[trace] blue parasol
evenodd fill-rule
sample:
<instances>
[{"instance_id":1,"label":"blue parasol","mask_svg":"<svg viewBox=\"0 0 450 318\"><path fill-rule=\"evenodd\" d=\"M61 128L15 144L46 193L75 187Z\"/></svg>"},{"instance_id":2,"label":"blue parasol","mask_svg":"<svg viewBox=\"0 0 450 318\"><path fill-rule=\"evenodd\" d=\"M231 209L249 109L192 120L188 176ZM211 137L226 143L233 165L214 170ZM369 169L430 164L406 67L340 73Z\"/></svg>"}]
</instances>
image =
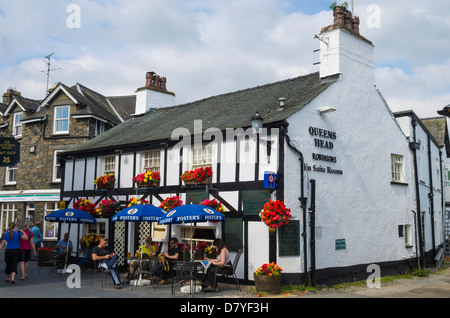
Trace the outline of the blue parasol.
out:
<instances>
[{"instance_id":1,"label":"blue parasol","mask_svg":"<svg viewBox=\"0 0 450 318\"><path fill-rule=\"evenodd\" d=\"M162 225L167 224L192 223L198 222L217 221L225 221L225 216L221 213L214 209L207 206L195 204L185 205L179 206L170 210L166 215L166 216L160 219L158 224Z\"/></svg>"},{"instance_id":2,"label":"blue parasol","mask_svg":"<svg viewBox=\"0 0 450 318\"><path fill-rule=\"evenodd\" d=\"M165 216L167 212L163 209L156 207L152 205L135 205L127 208L114 215L111 219L113 221L126 221L137 222L141 221L152 222L158 222L161 218Z\"/></svg>"}]
</instances>

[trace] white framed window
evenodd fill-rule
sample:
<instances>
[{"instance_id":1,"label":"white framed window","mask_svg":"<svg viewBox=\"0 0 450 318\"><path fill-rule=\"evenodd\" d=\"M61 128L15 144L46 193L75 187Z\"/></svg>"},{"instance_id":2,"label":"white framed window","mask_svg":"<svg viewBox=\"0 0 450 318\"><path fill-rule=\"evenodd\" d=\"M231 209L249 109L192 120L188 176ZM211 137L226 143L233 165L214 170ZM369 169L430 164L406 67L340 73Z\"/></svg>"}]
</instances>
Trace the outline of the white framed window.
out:
<instances>
[{"instance_id":1,"label":"white framed window","mask_svg":"<svg viewBox=\"0 0 450 318\"><path fill-rule=\"evenodd\" d=\"M2 203L1 207L0 218L0 233L2 233L3 235L4 230L9 227L9 224L14 221L15 223L17 215L17 211L16 204L14 203Z\"/></svg>"},{"instance_id":2,"label":"white framed window","mask_svg":"<svg viewBox=\"0 0 450 318\"><path fill-rule=\"evenodd\" d=\"M70 106L55 106L54 113L54 133L57 134L65 134L69 133L69 124Z\"/></svg>"},{"instance_id":3,"label":"white framed window","mask_svg":"<svg viewBox=\"0 0 450 318\"><path fill-rule=\"evenodd\" d=\"M392 154L391 157L391 168L392 178L391 180L395 182L404 182L403 163L403 156L399 155Z\"/></svg>"},{"instance_id":4,"label":"white framed window","mask_svg":"<svg viewBox=\"0 0 450 318\"><path fill-rule=\"evenodd\" d=\"M101 220L97 220L97 223L95 224L89 224L88 227L88 232L86 233L93 233L98 236L106 236L106 222L108 221Z\"/></svg>"},{"instance_id":5,"label":"white framed window","mask_svg":"<svg viewBox=\"0 0 450 318\"><path fill-rule=\"evenodd\" d=\"M192 229L189 225L188 227L180 227L180 239L182 243L190 243L192 234L192 245L194 246L203 241L207 243L208 245L212 245L213 241L217 236L217 229L214 227L207 227L203 226L199 227L193 226Z\"/></svg>"},{"instance_id":6,"label":"white framed window","mask_svg":"<svg viewBox=\"0 0 450 318\"><path fill-rule=\"evenodd\" d=\"M105 123L103 121L97 120L96 119L95 136L98 136L99 135L105 131Z\"/></svg>"},{"instance_id":7,"label":"white framed window","mask_svg":"<svg viewBox=\"0 0 450 318\"><path fill-rule=\"evenodd\" d=\"M13 136L17 138L22 136L22 128L23 112L18 112L13 114L13 133L12 131Z\"/></svg>"},{"instance_id":8,"label":"white framed window","mask_svg":"<svg viewBox=\"0 0 450 318\"><path fill-rule=\"evenodd\" d=\"M42 233L44 240L57 240L58 236L59 227L58 226L59 222L51 222L45 221L45 216L59 209L59 202L46 202L45 205L45 214L43 222L43 231Z\"/></svg>"},{"instance_id":9,"label":"white framed window","mask_svg":"<svg viewBox=\"0 0 450 318\"><path fill-rule=\"evenodd\" d=\"M143 157L143 170L144 172L149 171L160 172L160 150L150 150L152 151L148 151L144 152Z\"/></svg>"},{"instance_id":10,"label":"white framed window","mask_svg":"<svg viewBox=\"0 0 450 318\"><path fill-rule=\"evenodd\" d=\"M17 184L17 165L16 165L12 167L6 167L6 176L5 184L8 185L13 185Z\"/></svg>"},{"instance_id":11,"label":"white framed window","mask_svg":"<svg viewBox=\"0 0 450 318\"><path fill-rule=\"evenodd\" d=\"M109 155L111 156L107 156L103 157L103 174L115 174L115 170L116 156L114 155Z\"/></svg>"},{"instance_id":12,"label":"white framed window","mask_svg":"<svg viewBox=\"0 0 450 318\"><path fill-rule=\"evenodd\" d=\"M52 181L55 182L61 182L61 175L62 171L61 169L61 165L57 157L58 153L62 152L64 150L54 150L53 159L53 166Z\"/></svg>"},{"instance_id":13,"label":"white framed window","mask_svg":"<svg viewBox=\"0 0 450 318\"><path fill-rule=\"evenodd\" d=\"M208 143L210 144L203 145L199 147L200 146L194 146L192 149L192 169L195 169L203 167L211 167L212 165L212 143Z\"/></svg>"}]
</instances>

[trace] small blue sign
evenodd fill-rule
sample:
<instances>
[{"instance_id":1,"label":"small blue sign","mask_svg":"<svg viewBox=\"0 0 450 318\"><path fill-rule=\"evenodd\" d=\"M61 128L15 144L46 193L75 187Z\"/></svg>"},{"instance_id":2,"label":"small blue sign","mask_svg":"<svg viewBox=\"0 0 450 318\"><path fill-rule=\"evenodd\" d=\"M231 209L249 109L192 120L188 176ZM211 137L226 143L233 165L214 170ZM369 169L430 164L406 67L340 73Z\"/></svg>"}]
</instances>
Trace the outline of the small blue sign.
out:
<instances>
[{"instance_id":1,"label":"small blue sign","mask_svg":"<svg viewBox=\"0 0 450 318\"><path fill-rule=\"evenodd\" d=\"M274 189L278 186L276 183L276 182L278 175L273 172L265 172L264 175L264 188Z\"/></svg>"}]
</instances>

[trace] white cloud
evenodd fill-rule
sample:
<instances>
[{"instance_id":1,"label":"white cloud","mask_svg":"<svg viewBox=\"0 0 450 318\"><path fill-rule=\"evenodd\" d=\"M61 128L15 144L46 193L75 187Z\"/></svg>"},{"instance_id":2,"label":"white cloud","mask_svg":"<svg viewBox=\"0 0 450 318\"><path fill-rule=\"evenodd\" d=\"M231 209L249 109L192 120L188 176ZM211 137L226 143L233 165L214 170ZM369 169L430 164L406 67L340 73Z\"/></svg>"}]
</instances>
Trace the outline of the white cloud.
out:
<instances>
[{"instance_id":1,"label":"white cloud","mask_svg":"<svg viewBox=\"0 0 450 318\"><path fill-rule=\"evenodd\" d=\"M61 70L52 72L50 83L61 81L69 86L79 82L106 95L133 94L136 89L144 84L146 71L154 71L168 78L168 89L175 92L180 103L289 78L317 71L318 53L312 53L320 44L313 38L322 27L332 23L332 13L328 11L329 1L314 0L314 6L323 8L313 15L302 9L309 1L298 2L283 0L193 0L189 1L141 0L126 1L80 0L76 2L81 10L81 29L69 29L66 24L68 2L53 0L16 0L0 6L0 72L0 92L13 85L26 97L43 98L46 83L44 57L53 52L52 66ZM394 110L412 108L423 117L435 116L437 110L448 104L450 91L448 75L450 63L446 53L450 51L450 40L448 35L450 2L430 0L424 5L418 1L402 0L396 1L382 0L375 2L380 10L380 28L368 28L368 22L372 13L366 10L374 1L362 0L355 3L355 13L361 17L361 34L374 42L376 63L379 67L376 72L376 84ZM292 7L298 11L287 11Z\"/></svg>"}]
</instances>

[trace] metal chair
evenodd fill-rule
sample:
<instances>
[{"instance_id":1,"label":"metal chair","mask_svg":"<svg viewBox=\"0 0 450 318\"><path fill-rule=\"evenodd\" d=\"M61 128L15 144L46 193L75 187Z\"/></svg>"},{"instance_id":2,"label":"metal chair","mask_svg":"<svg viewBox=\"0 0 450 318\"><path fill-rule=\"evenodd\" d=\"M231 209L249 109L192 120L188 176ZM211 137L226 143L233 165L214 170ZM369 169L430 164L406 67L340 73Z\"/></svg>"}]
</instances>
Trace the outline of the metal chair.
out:
<instances>
[{"instance_id":1,"label":"metal chair","mask_svg":"<svg viewBox=\"0 0 450 318\"><path fill-rule=\"evenodd\" d=\"M175 289L177 285L183 286L183 284L187 281L195 280L195 266L197 265L191 262L176 262L173 266L171 270L172 270L172 294L175 298ZM196 288L195 285L194 288Z\"/></svg>"},{"instance_id":2,"label":"metal chair","mask_svg":"<svg viewBox=\"0 0 450 318\"><path fill-rule=\"evenodd\" d=\"M239 248L236 255L232 265L223 265L217 266L215 269L214 282L214 288L216 285L217 279L217 275L220 275L224 277L232 277L234 280L236 287L239 291L242 291L240 287L240 285L236 275L236 269L240 259L242 252L241 248L240 250ZM218 273L219 268L227 268L231 269L231 273ZM215 291L215 288L212 290Z\"/></svg>"},{"instance_id":3,"label":"metal chair","mask_svg":"<svg viewBox=\"0 0 450 318\"><path fill-rule=\"evenodd\" d=\"M137 287L139 286L139 282L141 279L143 275L149 275L151 283L153 284L153 275L155 271L156 263L157 259L156 258L154 259L150 259L146 261L141 261L140 268L135 271L134 275L135 281L133 285L132 283L132 289L133 291L135 285ZM146 262L150 265L147 267L143 266Z\"/></svg>"},{"instance_id":4,"label":"metal chair","mask_svg":"<svg viewBox=\"0 0 450 318\"><path fill-rule=\"evenodd\" d=\"M96 275L92 275L91 280L91 287L92 285L94 277L99 275L101 279L102 287L103 288L106 283L109 275L110 277L110 272L109 268L102 268L98 266L100 262L96 261L92 261L94 262L94 273L99 273Z\"/></svg>"},{"instance_id":5,"label":"metal chair","mask_svg":"<svg viewBox=\"0 0 450 318\"><path fill-rule=\"evenodd\" d=\"M54 252L52 252L51 255L51 259L43 262L44 265L43 266L39 266L39 271L38 275L40 275L41 269L43 267L50 267L50 268L48 272L48 276L54 272L63 265L64 262L62 260L58 259L56 259L57 254Z\"/></svg>"}]
</instances>

